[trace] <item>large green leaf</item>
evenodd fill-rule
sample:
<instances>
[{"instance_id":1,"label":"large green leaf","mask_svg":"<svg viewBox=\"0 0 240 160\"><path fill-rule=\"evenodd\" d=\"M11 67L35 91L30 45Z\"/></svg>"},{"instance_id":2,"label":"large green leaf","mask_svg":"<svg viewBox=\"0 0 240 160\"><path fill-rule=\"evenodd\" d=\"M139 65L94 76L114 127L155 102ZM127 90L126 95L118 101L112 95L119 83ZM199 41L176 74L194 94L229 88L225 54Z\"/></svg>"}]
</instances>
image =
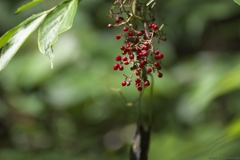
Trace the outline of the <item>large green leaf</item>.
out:
<instances>
[{"instance_id":1,"label":"large green leaf","mask_svg":"<svg viewBox=\"0 0 240 160\"><path fill-rule=\"evenodd\" d=\"M234 0L234 2L238 4L239 6L240 4L240 0Z\"/></svg>"},{"instance_id":2,"label":"large green leaf","mask_svg":"<svg viewBox=\"0 0 240 160\"><path fill-rule=\"evenodd\" d=\"M49 57L51 65L51 68L53 68L53 62L52 64L53 55L53 51L52 47L57 40L58 39L58 35L70 29L72 25L75 14L77 10L78 2L78 0L69 0L61 3L48 14L44 21L41 25L39 29L38 36L38 41L39 49L41 52Z\"/></svg>"},{"instance_id":3,"label":"large green leaf","mask_svg":"<svg viewBox=\"0 0 240 160\"><path fill-rule=\"evenodd\" d=\"M3 46L0 56L0 71L4 68L15 54L25 41L31 34L31 33L35 31L35 29L39 26L46 16L47 14L47 12L44 12L37 14L30 17L26 20L5 34L0 38L0 44L1 48Z\"/></svg>"},{"instance_id":4,"label":"large green leaf","mask_svg":"<svg viewBox=\"0 0 240 160\"><path fill-rule=\"evenodd\" d=\"M44 1L45 0L32 0L32 1L18 8L16 12L14 13L17 14L27 9L40 3Z\"/></svg>"}]
</instances>

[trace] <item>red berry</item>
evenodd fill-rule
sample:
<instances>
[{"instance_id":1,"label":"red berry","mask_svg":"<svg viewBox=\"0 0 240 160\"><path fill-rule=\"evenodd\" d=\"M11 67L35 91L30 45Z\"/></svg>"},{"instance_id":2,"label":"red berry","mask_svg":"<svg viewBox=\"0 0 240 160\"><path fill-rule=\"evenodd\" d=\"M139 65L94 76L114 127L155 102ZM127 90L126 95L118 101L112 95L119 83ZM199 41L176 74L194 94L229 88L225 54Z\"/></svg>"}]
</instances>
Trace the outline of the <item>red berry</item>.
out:
<instances>
[{"instance_id":1,"label":"red berry","mask_svg":"<svg viewBox=\"0 0 240 160\"><path fill-rule=\"evenodd\" d=\"M114 70L117 70L119 68L119 64L115 64L113 67Z\"/></svg>"},{"instance_id":2,"label":"red berry","mask_svg":"<svg viewBox=\"0 0 240 160\"><path fill-rule=\"evenodd\" d=\"M125 81L123 81L122 84L122 86L126 86L127 82Z\"/></svg>"},{"instance_id":3,"label":"red berry","mask_svg":"<svg viewBox=\"0 0 240 160\"><path fill-rule=\"evenodd\" d=\"M125 65L128 65L129 63L130 62L127 61L123 62Z\"/></svg>"},{"instance_id":4,"label":"red berry","mask_svg":"<svg viewBox=\"0 0 240 160\"><path fill-rule=\"evenodd\" d=\"M148 27L149 29L152 28L152 24L149 24Z\"/></svg>"},{"instance_id":5,"label":"red berry","mask_svg":"<svg viewBox=\"0 0 240 160\"><path fill-rule=\"evenodd\" d=\"M128 52L125 50L123 50L122 53L124 55Z\"/></svg>"},{"instance_id":6,"label":"red berry","mask_svg":"<svg viewBox=\"0 0 240 160\"><path fill-rule=\"evenodd\" d=\"M140 83L141 81L141 79L137 78L135 80L136 83Z\"/></svg>"},{"instance_id":7,"label":"red berry","mask_svg":"<svg viewBox=\"0 0 240 160\"><path fill-rule=\"evenodd\" d=\"M121 37L121 35L117 35L116 38L118 41Z\"/></svg>"},{"instance_id":8,"label":"red berry","mask_svg":"<svg viewBox=\"0 0 240 160\"><path fill-rule=\"evenodd\" d=\"M140 86L137 87L138 91L142 91L142 87Z\"/></svg>"},{"instance_id":9,"label":"red berry","mask_svg":"<svg viewBox=\"0 0 240 160\"><path fill-rule=\"evenodd\" d=\"M161 53L159 55L160 60L161 59L165 56Z\"/></svg>"},{"instance_id":10,"label":"red berry","mask_svg":"<svg viewBox=\"0 0 240 160\"><path fill-rule=\"evenodd\" d=\"M158 49L157 51L156 49L154 52L155 55L158 55L159 53Z\"/></svg>"},{"instance_id":11,"label":"red berry","mask_svg":"<svg viewBox=\"0 0 240 160\"><path fill-rule=\"evenodd\" d=\"M127 32L125 31L128 31L129 28L128 27L124 27L123 30L123 31Z\"/></svg>"},{"instance_id":12,"label":"red berry","mask_svg":"<svg viewBox=\"0 0 240 160\"><path fill-rule=\"evenodd\" d=\"M150 69L149 67L147 70L148 73L151 73L152 71L151 67Z\"/></svg>"},{"instance_id":13,"label":"red berry","mask_svg":"<svg viewBox=\"0 0 240 160\"><path fill-rule=\"evenodd\" d=\"M165 56L162 54L158 54L160 55L156 55L155 58L157 60L161 59Z\"/></svg>"},{"instance_id":14,"label":"red berry","mask_svg":"<svg viewBox=\"0 0 240 160\"><path fill-rule=\"evenodd\" d=\"M135 75L136 74L138 76L142 73L140 71L136 71Z\"/></svg>"},{"instance_id":15,"label":"red berry","mask_svg":"<svg viewBox=\"0 0 240 160\"><path fill-rule=\"evenodd\" d=\"M152 24L153 31L154 29L155 31L158 30L158 26L156 24Z\"/></svg>"},{"instance_id":16,"label":"red berry","mask_svg":"<svg viewBox=\"0 0 240 160\"><path fill-rule=\"evenodd\" d=\"M133 32L129 32L128 35L131 36L133 35Z\"/></svg>"},{"instance_id":17,"label":"red berry","mask_svg":"<svg viewBox=\"0 0 240 160\"><path fill-rule=\"evenodd\" d=\"M160 77L161 79L163 75L160 71L158 74L159 79Z\"/></svg>"},{"instance_id":18,"label":"red berry","mask_svg":"<svg viewBox=\"0 0 240 160\"><path fill-rule=\"evenodd\" d=\"M137 35L140 36L142 36L144 34L140 31L138 31Z\"/></svg>"},{"instance_id":19,"label":"red berry","mask_svg":"<svg viewBox=\"0 0 240 160\"><path fill-rule=\"evenodd\" d=\"M123 46L121 46L120 49L123 50L126 48Z\"/></svg>"},{"instance_id":20,"label":"red berry","mask_svg":"<svg viewBox=\"0 0 240 160\"><path fill-rule=\"evenodd\" d=\"M119 70L123 71L122 70L125 68L121 65L119 65Z\"/></svg>"},{"instance_id":21,"label":"red berry","mask_svg":"<svg viewBox=\"0 0 240 160\"><path fill-rule=\"evenodd\" d=\"M161 66L160 65L159 62L154 62L154 66L157 67Z\"/></svg>"},{"instance_id":22,"label":"red berry","mask_svg":"<svg viewBox=\"0 0 240 160\"><path fill-rule=\"evenodd\" d=\"M117 60L115 61L121 61L121 56L119 55L118 56L117 55L115 59Z\"/></svg>"},{"instance_id":23,"label":"red berry","mask_svg":"<svg viewBox=\"0 0 240 160\"><path fill-rule=\"evenodd\" d=\"M122 59L123 61L127 61L127 57L125 56L123 56Z\"/></svg>"},{"instance_id":24,"label":"red berry","mask_svg":"<svg viewBox=\"0 0 240 160\"><path fill-rule=\"evenodd\" d=\"M121 19L120 18L116 18L115 22L118 23L122 22L121 21Z\"/></svg>"},{"instance_id":25,"label":"red berry","mask_svg":"<svg viewBox=\"0 0 240 160\"><path fill-rule=\"evenodd\" d=\"M149 50L148 45L144 45L143 48L143 50L148 50L148 48Z\"/></svg>"},{"instance_id":26,"label":"red berry","mask_svg":"<svg viewBox=\"0 0 240 160\"><path fill-rule=\"evenodd\" d=\"M142 56L147 56L148 54L148 52L147 51L143 51L142 54Z\"/></svg>"},{"instance_id":27,"label":"red berry","mask_svg":"<svg viewBox=\"0 0 240 160\"><path fill-rule=\"evenodd\" d=\"M150 84L150 83L147 79L144 83L145 86L149 86Z\"/></svg>"},{"instance_id":28,"label":"red berry","mask_svg":"<svg viewBox=\"0 0 240 160\"><path fill-rule=\"evenodd\" d=\"M130 59L134 59L134 55L132 54L130 54L129 57Z\"/></svg>"}]
</instances>

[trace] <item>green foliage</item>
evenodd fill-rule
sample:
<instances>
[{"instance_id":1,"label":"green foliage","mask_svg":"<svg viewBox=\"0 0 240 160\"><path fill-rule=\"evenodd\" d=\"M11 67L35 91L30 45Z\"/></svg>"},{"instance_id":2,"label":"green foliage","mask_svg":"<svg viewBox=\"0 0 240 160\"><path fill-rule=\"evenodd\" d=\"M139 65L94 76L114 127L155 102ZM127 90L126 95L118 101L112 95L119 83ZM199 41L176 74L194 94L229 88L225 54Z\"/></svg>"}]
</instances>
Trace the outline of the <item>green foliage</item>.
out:
<instances>
[{"instance_id":1,"label":"green foliage","mask_svg":"<svg viewBox=\"0 0 240 160\"><path fill-rule=\"evenodd\" d=\"M240 0L234 0L234 2L238 4L239 6L240 4Z\"/></svg>"},{"instance_id":2,"label":"green foliage","mask_svg":"<svg viewBox=\"0 0 240 160\"><path fill-rule=\"evenodd\" d=\"M39 32L38 33L39 37L38 42L40 51L49 57L51 64L51 69L53 66L52 62L53 54L52 47L57 40L58 35L70 29L72 25L75 14L77 10L78 4L78 0L66 0L55 7L49 10L32 16L14 28L9 31L0 38L0 47L2 50L0 56L0 71L6 66L28 37L36 30L36 28L40 26ZM33 1L28 4L24 6L19 8L17 12L20 12L40 2L41 1Z\"/></svg>"},{"instance_id":3,"label":"green foliage","mask_svg":"<svg viewBox=\"0 0 240 160\"><path fill-rule=\"evenodd\" d=\"M58 35L70 29L72 25L75 14L76 14L78 1L76 0L72 0L70 1L66 1L60 4L53 10L48 14L44 21L41 25L38 32L38 41L39 49L41 52L49 57L51 64L51 68L53 68L52 60L53 58L53 52L52 47L57 40L58 39Z\"/></svg>"},{"instance_id":4,"label":"green foliage","mask_svg":"<svg viewBox=\"0 0 240 160\"><path fill-rule=\"evenodd\" d=\"M38 4L44 1L45 0L34 0L18 8L16 12L14 13L17 14L25 10Z\"/></svg>"}]
</instances>

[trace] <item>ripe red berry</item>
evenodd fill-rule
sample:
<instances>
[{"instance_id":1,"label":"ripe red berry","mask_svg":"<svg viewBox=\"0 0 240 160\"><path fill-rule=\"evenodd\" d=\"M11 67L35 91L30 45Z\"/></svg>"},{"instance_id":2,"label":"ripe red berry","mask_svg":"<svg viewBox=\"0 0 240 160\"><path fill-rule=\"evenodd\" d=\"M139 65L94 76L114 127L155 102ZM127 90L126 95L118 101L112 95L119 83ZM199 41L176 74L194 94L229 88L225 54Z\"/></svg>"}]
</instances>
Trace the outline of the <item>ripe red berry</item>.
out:
<instances>
[{"instance_id":1,"label":"ripe red berry","mask_svg":"<svg viewBox=\"0 0 240 160\"><path fill-rule=\"evenodd\" d=\"M113 67L114 70L117 70L119 68L119 64L115 64Z\"/></svg>"},{"instance_id":2,"label":"ripe red berry","mask_svg":"<svg viewBox=\"0 0 240 160\"><path fill-rule=\"evenodd\" d=\"M152 24L149 24L148 27L150 30L152 28Z\"/></svg>"},{"instance_id":3,"label":"ripe red berry","mask_svg":"<svg viewBox=\"0 0 240 160\"><path fill-rule=\"evenodd\" d=\"M121 19L120 18L116 18L115 21L116 23L120 23L121 21Z\"/></svg>"},{"instance_id":4,"label":"ripe red berry","mask_svg":"<svg viewBox=\"0 0 240 160\"><path fill-rule=\"evenodd\" d=\"M121 35L117 35L116 38L118 41L121 37Z\"/></svg>"},{"instance_id":5,"label":"ripe red berry","mask_svg":"<svg viewBox=\"0 0 240 160\"><path fill-rule=\"evenodd\" d=\"M124 27L123 30L123 31L127 32L125 31L128 31L129 28L128 27Z\"/></svg>"},{"instance_id":6,"label":"ripe red berry","mask_svg":"<svg viewBox=\"0 0 240 160\"><path fill-rule=\"evenodd\" d=\"M120 47L121 50L125 50L125 47L123 46Z\"/></svg>"},{"instance_id":7,"label":"ripe red berry","mask_svg":"<svg viewBox=\"0 0 240 160\"><path fill-rule=\"evenodd\" d=\"M137 87L138 91L142 91L142 87L140 86Z\"/></svg>"},{"instance_id":8,"label":"ripe red berry","mask_svg":"<svg viewBox=\"0 0 240 160\"><path fill-rule=\"evenodd\" d=\"M159 62L154 62L154 66L157 67L161 66L160 65Z\"/></svg>"},{"instance_id":9,"label":"ripe red berry","mask_svg":"<svg viewBox=\"0 0 240 160\"><path fill-rule=\"evenodd\" d=\"M138 76L142 73L140 71L136 71L135 75L136 74Z\"/></svg>"},{"instance_id":10,"label":"ripe red berry","mask_svg":"<svg viewBox=\"0 0 240 160\"><path fill-rule=\"evenodd\" d=\"M124 55L128 52L125 50L123 50L122 53Z\"/></svg>"},{"instance_id":11,"label":"ripe red berry","mask_svg":"<svg viewBox=\"0 0 240 160\"><path fill-rule=\"evenodd\" d=\"M134 54L130 54L129 57L130 59L134 59Z\"/></svg>"},{"instance_id":12,"label":"ripe red berry","mask_svg":"<svg viewBox=\"0 0 240 160\"><path fill-rule=\"evenodd\" d=\"M147 56L148 54L148 52L147 51L143 51L142 54L142 56Z\"/></svg>"},{"instance_id":13,"label":"ripe red berry","mask_svg":"<svg viewBox=\"0 0 240 160\"><path fill-rule=\"evenodd\" d=\"M138 36L142 36L144 34L140 31L138 31L137 34Z\"/></svg>"},{"instance_id":14,"label":"ripe red berry","mask_svg":"<svg viewBox=\"0 0 240 160\"><path fill-rule=\"evenodd\" d=\"M157 51L156 49L154 52L155 55L158 55L159 53L158 49Z\"/></svg>"},{"instance_id":15,"label":"ripe red berry","mask_svg":"<svg viewBox=\"0 0 240 160\"><path fill-rule=\"evenodd\" d=\"M159 55L160 60L161 59L165 56L161 53Z\"/></svg>"},{"instance_id":16,"label":"ripe red berry","mask_svg":"<svg viewBox=\"0 0 240 160\"><path fill-rule=\"evenodd\" d=\"M148 50L148 48L149 50L148 45L144 45L143 48L143 50Z\"/></svg>"},{"instance_id":17,"label":"ripe red berry","mask_svg":"<svg viewBox=\"0 0 240 160\"><path fill-rule=\"evenodd\" d=\"M119 55L118 56L117 55L115 59L117 60L115 61L121 61L121 56Z\"/></svg>"},{"instance_id":18,"label":"ripe red berry","mask_svg":"<svg viewBox=\"0 0 240 160\"><path fill-rule=\"evenodd\" d=\"M136 83L140 83L141 81L141 79L137 78L135 80Z\"/></svg>"},{"instance_id":19,"label":"ripe red berry","mask_svg":"<svg viewBox=\"0 0 240 160\"><path fill-rule=\"evenodd\" d=\"M119 70L123 71L122 70L125 68L121 65L119 65Z\"/></svg>"},{"instance_id":20,"label":"ripe red berry","mask_svg":"<svg viewBox=\"0 0 240 160\"><path fill-rule=\"evenodd\" d=\"M127 61L127 57L125 56L123 56L122 59L123 61Z\"/></svg>"},{"instance_id":21,"label":"ripe red berry","mask_svg":"<svg viewBox=\"0 0 240 160\"><path fill-rule=\"evenodd\" d=\"M150 84L150 83L147 79L144 83L145 86L149 86Z\"/></svg>"},{"instance_id":22,"label":"ripe red berry","mask_svg":"<svg viewBox=\"0 0 240 160\"><path fill-rule=\"evenodd\" d=\"M129 32L128 35L131 36L133 35L133 32Z\"/></svg>"},{"instance_id":23,"label":"ripe red berry","mask_svg":"<svg viewBox=\"0 0 240 160\"><path fill-rule=\"evenodd\" d=\"M158 74L159 79L160 77L161 79L163 75L160 71Z\"/></svg>"},{"instance_id":24,"label":"ripe red berry","mask_svg":"<svg viewBox=\"0 0 240 160\"><path fill-rule=\"evenodd\" d=\"M122 84L122 86L126 86L127 82L125 81L123 81Z\"/></svg>"},{"instance_id":25,"label":"ripe red berry","mask_svg":"<svg viewBox=\"0 0 240 160\"><path fill-rule=\"evenodd\" d=\"M154 29L155 31L158 30L158 26L156 24L152 24L153 31Z\"/></svg>"},{"instance_id":26,"label":"ripe red berry","mask_svg":"<svg viewBox=\"0 0 240 160\"><path fill-rule=\"evenodd\" d=\"M150 69L149 67L147 70L148 73L151 73L152 71L151 67Z\"/></svg>"},{"instance_id":27,"label":"ripe red berry","mask_svg":"<svg viewBox=\"0 0 240 160\"><path fill-rule=\"evenodd\" d=\"M130 63L127 61L122 62L126 65L128 65Z\"/></svg>"}]
</instances>

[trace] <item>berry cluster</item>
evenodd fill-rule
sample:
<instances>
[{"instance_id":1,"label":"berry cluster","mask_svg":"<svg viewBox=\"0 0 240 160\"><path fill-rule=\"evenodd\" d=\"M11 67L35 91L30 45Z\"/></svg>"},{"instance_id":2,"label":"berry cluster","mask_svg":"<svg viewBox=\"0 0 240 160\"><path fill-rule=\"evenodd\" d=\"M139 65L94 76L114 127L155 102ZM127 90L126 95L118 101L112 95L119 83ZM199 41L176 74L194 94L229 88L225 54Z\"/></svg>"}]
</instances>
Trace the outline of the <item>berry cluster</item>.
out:
<instances>
[{"instance_id":1,"label":"berry cluster","mask_svg":"<svg viewBox=\"0 0 240 160\"><path fill-rule=\"evenodd\" d=\"M125 2L127 0L115 0L114 4L110 11L109 17L115 19L115 24L108 24L109 28L122 26L123 33L116 35L116 40L124 39L126 44L120 47L121 53L115 57L116 63L113 67L114 70L124 70L124 65L131 65L130 69L132 71L131 75L127 75L123 74L125 77L124 81L122 81L122 86L128 86L131 84L133 75L136 75L135 82L136 89L142 92L143 86L149 86L148 74L156 73L160 79L162 77L161 68L161 60L165 56L156 48L152 45L154 44L153 39L154 37L158 38L158 42L161 40L165 41L166 39L162 31L163 25L159 26L154 23L155 19L154 14L152 9L154 5L151 7L147 6L146 4L135 1L137 3L131 3L134 1ZM141 21L142 23L141 28L136 21ZM126 17L124 18L124 14Z\"/></svg>"}]
</instances>

